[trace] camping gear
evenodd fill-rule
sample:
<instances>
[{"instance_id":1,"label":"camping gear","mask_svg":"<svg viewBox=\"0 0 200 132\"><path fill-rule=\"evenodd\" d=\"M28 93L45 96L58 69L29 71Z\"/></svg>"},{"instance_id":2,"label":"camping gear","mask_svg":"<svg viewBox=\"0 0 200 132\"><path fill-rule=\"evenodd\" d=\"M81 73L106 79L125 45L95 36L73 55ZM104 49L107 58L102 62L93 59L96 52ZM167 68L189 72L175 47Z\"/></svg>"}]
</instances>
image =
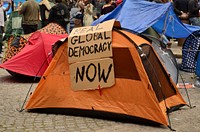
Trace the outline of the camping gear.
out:
<instances>
[{"instance_id":1,"label":"camping gear","mask_svg":"<svg viewBox=\"0 0 200 132\"><path fill-rule=\"evenodd\" d=\"M178 78L179 74L178 69L178 65L175 57L172 51L168 47L168 43L169 43L164 36L162 36L158 33L151 27L147 29L147 30L140 34L140 36L144 38L150 42L155 50L155 51L158 55L161 61L164 65L169 75L172 79L175 84L179 83L178 82Z\"/></svg>"},{"instance_id":2,"label":"camping gear","mask_svg":"<svg viewBox=\"0 0 200 132\"><path fill-rule=\"evenodd\" d=\"M8 43L7 46L8 46L5 53L5 57L2 60L3 63L10 59L14 56L22 50L20 49L23 49L27 43L29 38L32 34L33 33L25 35L18 36L12 35L14 36L10 36L7 42ZM37 31L43 32L49 34L66 34L66 30L64 29L59 25L55 23L49 23L48 25L43 28ZM17 46L13 43L18 43ZM14 45L16 46L13 46Z\"/></svg>"},{"instance_id":3,"label":"camping gear","mask_svg":"<svg viewBox=\"0 0 200 132\"><path fill-rule=\"evenodd\" d=\"M178 75L179 75L177 62L175 57L173 53L170 49L167 48L167 45L162 42L159 38L159 35L158 37L154 36L153 36L150 34L146 34L142 33L141 36L148 40L150 40L151 43L155 51L158 55L160 59L160 60L163 64L170 77L170 79L171 77L173 81L176 85L178 82Z\"/></svg>"},{"instance_id":4,"label":"camping gear","mask_svg":"<svg viewBox=\"0 0 200 132\"><path fill-rule=\"evenodd\" d=\"M5 57L2 60L3 64L0 64L0 68L3 68L7 70L12 75L18 77L21 75L32 76L32 77L36 76L41 77L46 68L48 64L44 67L43 66L43 70L39 70L42 65L46 60L46 58L51 51L51 46L57 41L62 38L67 37L67 34L65 29L64 29L59 25L55 23L49 23L48 25L41 29L33 33L25 35L17 36L10 36L7 42L8 42L7 48L5 53ZM43 55L43 57L35 57L39 55ZM24 68L26 67L27 69Z\"/></svg>"},{"instance_id":5,"label":"camping gear","mask_svg":"<svg viewBox=\"0 0 200 132\"><path fill-rule=\"evenodd\" d=\"M52 58L51 50L54 43L60 39L68 37L67 36L67 34L55 35L57 34L48 34L37 31L38 32L34 32L29 38L27 42L25 47L17 54L7 61L2 64L0 64L0 67L5 69L8 70L11 75L16 76L19 74L35 77L35 76L40 77L41 77L48 66Z\"/></svg>"},{"instance_id":6,"label":"camping gear","mask_svg":"<svg viewBox=\"0 0 200 132\"><path fill-rule=\"evenodd\" d=\"M113 59L115 84L110 87L103 88L97 84L96 89L90 90L72 90L72 83L69 78L72 74L70 69L68 56L69 54L68 50L69 42L67 40L57 42L60 46L44 74L35 90L31 95L24 108L29 111L56 112L57 109L61 114L65 113L69 114L76 115L80 112L82 116L87 116L87 114L95 116L98 112L102 112L99 117L105 116L108 117L113 114L112 118L118 115L124 116L130 118L134 118L165 125L170 126L168 114L172 108L178 108L186 104L173 81L169 76L151 44L146 40L132 33L123 30L113 29L112 32L112 47L113 55L109 59ZM89 74L87 78L92 77Z\"/></svg>"}]
</instances>

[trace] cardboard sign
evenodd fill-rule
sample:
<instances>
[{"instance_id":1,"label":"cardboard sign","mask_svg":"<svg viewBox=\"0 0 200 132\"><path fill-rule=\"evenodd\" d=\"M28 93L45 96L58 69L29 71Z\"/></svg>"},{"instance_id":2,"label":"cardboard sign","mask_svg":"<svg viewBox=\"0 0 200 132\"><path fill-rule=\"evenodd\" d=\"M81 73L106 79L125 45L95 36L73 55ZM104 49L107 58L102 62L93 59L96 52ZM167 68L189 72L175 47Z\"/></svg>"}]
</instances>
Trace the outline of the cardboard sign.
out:
<instances>
[{"instance_id":1,"label":"cardboard sign","mask_svg":"<svg viewBox=\"0 0 200 132\"><path fill-rule=\"evenodd\" d=\"M70 75L71 82L71 86L73 90L90 90L94 89L111 87L115 83L114 76L114 71L113 60L109 57L112 57L112 31L113 25L115 21L114 20L110 20L100 24L96 26L90 26L77 28L73 29L71 33L68 38L68 56Z\"/></svg>"},{"instance_id":2,"label":"cardboard sign","mask_svg":"<svg viewBox=\"0 0 200 132\"><path fill-rule=\"evenodd\" d=\"M113 60L109 58L105 58L107 59L101 59L89 61L85 61L74 63L69 66L70 72L70 77L73 91L74 90L87 90L98 89L98 86L102 87L100 88L110 87L115 84L114 71Z\"/></svg>"},{"instance_id":3,"label":"cardboard sign","mask_svg":"<svg viewBox=\"0 0 200 132\"><path fill-rule=\"evenodd\" d=\"M104 23L100 24L96 26L91 26L76 28L71 32L68 38L68 49L69 63L78 62L80 61L93 59L100 58L111 57L112 55L112 49L111 45L112 41L112 30L114 22L114 20L111 20Z\"/></svg>"}]
</instances>

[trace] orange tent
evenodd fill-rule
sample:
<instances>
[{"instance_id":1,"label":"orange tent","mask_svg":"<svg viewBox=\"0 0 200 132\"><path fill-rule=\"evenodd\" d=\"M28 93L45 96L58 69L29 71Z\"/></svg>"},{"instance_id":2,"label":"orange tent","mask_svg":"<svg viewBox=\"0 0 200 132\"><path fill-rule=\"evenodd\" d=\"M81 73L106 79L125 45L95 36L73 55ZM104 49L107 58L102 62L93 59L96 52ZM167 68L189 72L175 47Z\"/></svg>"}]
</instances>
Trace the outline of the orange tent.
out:
<instances>
[{"instance_id":1,"label":"orange tent","mask_svg":"<svg viewBox=\"0 0 200 132\"><path fill-rule=\"evenodd\" d=\"M29 99L25 107L26 110L41 110L45 108L51 109L55 108L69 109L75 112L78 110L83 111L100 112L113 113L152 121L156 123L168 126L169 125L167 113L171 108L182 106L186 104L179 92L176 86L172 81L151 45L148 41L134 34L123 30L113 29L112 34L112 46L115 80L115 84L108 88L92 90L84 90L74 91L71 87L69 66L68 57L68 42L66 41L61 44L51 62L40 81L37 87Z\"/></svg>"}]
</instances>

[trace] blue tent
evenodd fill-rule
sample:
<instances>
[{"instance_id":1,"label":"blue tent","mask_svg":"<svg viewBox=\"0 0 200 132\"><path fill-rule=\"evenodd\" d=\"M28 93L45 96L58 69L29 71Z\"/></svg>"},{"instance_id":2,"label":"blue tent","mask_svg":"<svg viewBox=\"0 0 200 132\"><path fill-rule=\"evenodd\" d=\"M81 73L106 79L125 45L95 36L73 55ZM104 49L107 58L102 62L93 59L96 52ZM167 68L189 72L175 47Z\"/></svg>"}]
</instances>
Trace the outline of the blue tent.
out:
<instances>
[{"instance_id":1,"label":"blue tent","mask_svg":"<svg viewBox=\"0 0 200 132\"><path fill-rule=\"evenodd\" d=\"M118 6L115 10L101 17L92 23L92 25L95 25L104 21L112 19L117 19L115 20L120 21L121 25L122 28L130 30L134 32L141 33L143 32L150 27L152 27L159 33L164 34L169 37L176 38L185 38L195 31L200 30L200 27L188 25L189 24L183 24L174 12L172 3L168 2L169 3L158 3L150 2L142 0L124 0L122 4Z\"/></svg>"}]
</instances>

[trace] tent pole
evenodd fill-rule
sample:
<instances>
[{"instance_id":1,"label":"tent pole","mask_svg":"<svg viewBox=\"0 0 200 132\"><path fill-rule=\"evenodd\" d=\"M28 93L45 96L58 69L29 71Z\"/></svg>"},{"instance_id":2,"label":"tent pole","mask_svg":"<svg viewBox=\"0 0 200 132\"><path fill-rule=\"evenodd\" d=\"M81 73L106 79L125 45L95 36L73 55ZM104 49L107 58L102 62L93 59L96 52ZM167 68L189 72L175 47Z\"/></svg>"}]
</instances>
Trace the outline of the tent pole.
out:
<instances>
[{"instance_id":1,"label":"tent pole","mask_svg":"<svg viewBox=\"0 0 200 132\"><path fill-rule=\"evenodd\" d=\"M32 87L34 82L35 82L35 81L37 77L37 76L41 70L44 65L47 61L50 56L51 54L52 56L52 52L50 52L45 60L36 74L30 87L25 98L20 110L17 111L22 112L24 110L24 106L26 102Z\"/></svg>"},{"instance_id":2,"label":"tent pole","mask_svg":"<svg viewBox=\"0 0 200 132\"><path fill-rule=\"evenodd\" d=\"M170 126L167 127L172 131L177 131L174 129Z\"/></svg>"},{"instance_id":3,"label":"tent pole","mask_svg":"<svg viewBox=\"0 0 200 132\"><path fill-rule=\"evenodd\" d=\"M161 88L161 86L162 88L161 83L156 73L154 68L153 67L152 63L151 63L146 55L143 51L141 47L136 45L134 41L130 39L127 35L122 32L118 30L114 30L116 31L122 35L126 38L131 42L132 42L134 46L135 46L138 51L139 54L142 60L143 56L144 57L150 65L153 70L153 71L155 75L156 79L158 82L159 87ZM167 110L166 112L168 117L169 126L168 126L171 130L175 130L171 128L171 121L170 121L168 109L166 103L166 97L165 97L163 92L162 89L161 89L160 89L163 97L165 106Z\"/></svg>"},{"instance_id":4,"label":"tent pole","mask_svg":"<svg viewBox=\"0 0 200 132\"><path fill-rule=\"evenodd\" d=\"M192 106L191 103L190 99L187 88L186 87L185 82L183 78L181 73L179 71L179 74L183 83L185 91L186 91L186 94L188 99L189 105L186 106L190 106L188 107L193 108L196 106Z\"/></svg>"},{"instance_id":5,"label":"tent pole","mask_svg":"<svg viewBox=\"0 0 200 132\"><path fill-rule=\"evenodd\" d=\"M17 111L22 112L24 109L23 108L25 104L30 92L33 85L33 81L34 83L35 81L37 77L36 78L37 74L34 78L32 83L30 87L24 100L23 104L20 109L20 110Z\"/></svg>"},{"instance_id":6,"label":"tent pole","mask_svg":"<svg viewBox=\"0 0 200 132\"><path fill-rule=\"evenodd\" d=\"M163 97L164 102L166 109L166 113L168 118L168 122L169 122L168 128L170 128L170 130L175 131L175 129L172 129L171 121L169 115L169 111L167 107L166 100L166 98L163 92L161 87L162 87L161 83L155 71L155 69L154 69L152 64L149 60L146 55L145 56L146 60L147 60L151 67L156 78L156 79L158 82L160 89L161 92ZM142 51L142 48L141 48L141 52L143 52L144 55L145 53Z\"/></svg>"}]
</instances>

